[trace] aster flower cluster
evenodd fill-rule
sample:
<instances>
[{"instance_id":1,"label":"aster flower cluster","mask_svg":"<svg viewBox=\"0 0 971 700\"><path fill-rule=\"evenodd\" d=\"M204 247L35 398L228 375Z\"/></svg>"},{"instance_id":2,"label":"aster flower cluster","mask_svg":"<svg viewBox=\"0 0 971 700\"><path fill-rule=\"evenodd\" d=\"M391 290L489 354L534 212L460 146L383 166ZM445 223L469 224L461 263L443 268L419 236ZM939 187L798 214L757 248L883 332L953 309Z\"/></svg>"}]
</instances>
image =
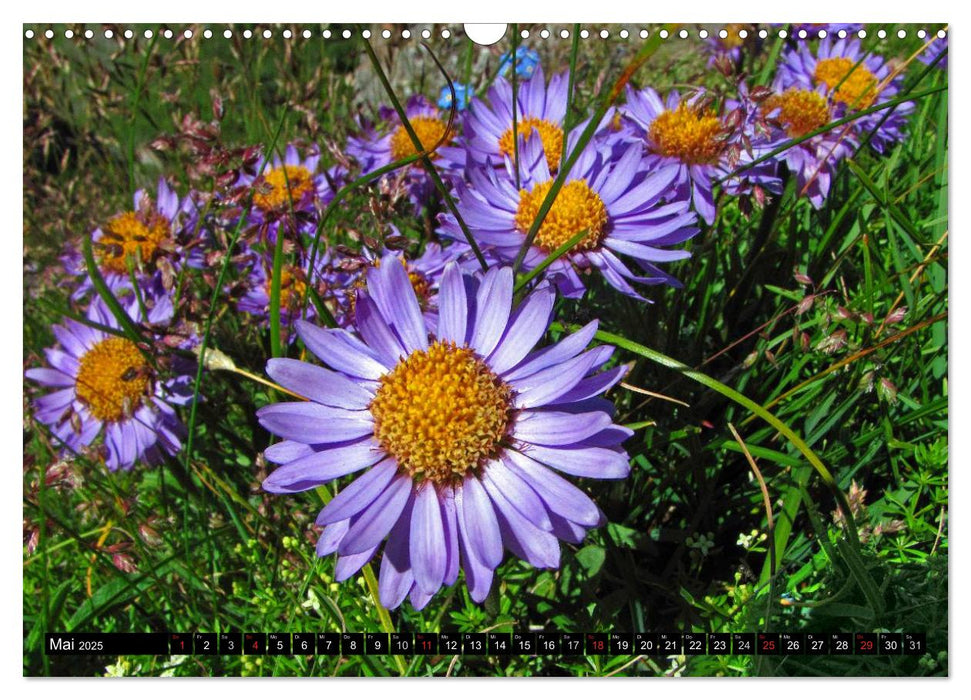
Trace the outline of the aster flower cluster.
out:
<instances>
[{"instance_id":1,"label":"aster flower cluster","mask_svg":"<svg viewBox=\"0 0 971 700\"><path fill-rule=\"evenodd\" d=\"M774 124L769 140L801 139L812 134L831 122L889 101L898 96L903 78L887 61L877 55L864 52L857 39L841 39L834 41L827 37L819 42L814 50L804 43L784 53L771 87L772 95L763 102L764 111ZM786 167L796 178L799 191L818 209L825 199L838 163L855 152L865 137L873 150L882 154L893 144L903 140L907 117L914 109L913 102L903 102L894 108L871 113L854 120L843 127L824 131L785 151L783 156Z\"/></svg>"},{"instance_id":2,"label":"aster flower cluster","mask_svg":"<svg viewBox=\"0 0 971 700\"><path fill-rule=\"evenodd\" d=\"M336 579L344 581L381 553L379 584L381 603L392 609L408 598L418 610L463 573L472 600L484 601L506 552L540 569L559 566L560 542L578 543L605 518L586 491L566 478L623 479L631 469L623 444L632 431L614 422L614 403L603 397L628 371L613 359L613 347L592 346L598 321L548 342L557 298L581 299L601 281L623 296L647 302L651 285L680 285L672 265L691 256L690 241L711 225L727 202L747 208L779 194L790 175L815 207L822 205L839 162L866 141L879 154L903 138L910 102L816 134L828 123L898 96L901 78L884 59L864 52L857 41L824 40L785 51L771 85L752 86L737 78L728 92L627 86L624 99L593 124L594 114L572 114L567 74L545 74L537 53L523 47L502 59L496 78L485 90L457 84L433 101L416 94L405 102L404 117L384 106L373 121L362 117L342 148L327 144L335 164L325 168L320 147L287 145L279 155L249 148L231 157L212 155L216 190L180 197L162 180L153 199L140 190L133 209L104 221L90 236L102 275L128 317L125 324L105 307L76 249L64 256L89 325L70 318L52 329L59 346L46 350L49 367L28 369L26 377L55 391L35 400L35 415L67 450L99 453L110 470L159 461L179 451L186 431L174 408L191 400L194 369L185 355L198 343L190 306L179 295L185 275L199 275L260 333L277 321L288 353L299 340L303 360L278 355L265 364L268 377L299 399L260 407L258 422L279 441L264 451L274 468L262 485L271 493L292 494L355 475L319 513L318 556L336 555ZM343 230L341 242L321 236L339 189L358 179L369 180L370 231ZM454 206L446 207L437 181L419 161L393 170L387 166L420 153L432 163ZM740 65L742 44L722 41L712 59ZM519 291L516 274L540 270L532 284ZM133 323L145 336L137 342L121 331ZM410 221L404 233L392 221Z\"/></svg>"},{"instance_id":3,"label":"aster flower cluster","mask_svg":"<svg viewBox=\"0 0 971 700\"><path fill-rule=\"evenodd\" d=\"M187 267L199 266L202 255L192 199L180 199L166 181L160 179L154 199L141 189L134 196L134 209L114 215L92 232L90 243L99 274L112 297L118 302L119 311L113 312L95 289L78 248L70 246L62 259L71 296L81 311L80 320L65 318L51 329L57 345L44 350L48 366L27 369L26 377L51 391L34 400L34 418L48 426L57 446L65 452L89 455L111 470L132 468L138 461L156 465L180 450L186 431L175 409L190 400L194 363L185 356L197 341L192 326L174 317L173 294L177 276ZM133 337L127 328L135 328L138 334Z\"/></svg>"}]
</instances>

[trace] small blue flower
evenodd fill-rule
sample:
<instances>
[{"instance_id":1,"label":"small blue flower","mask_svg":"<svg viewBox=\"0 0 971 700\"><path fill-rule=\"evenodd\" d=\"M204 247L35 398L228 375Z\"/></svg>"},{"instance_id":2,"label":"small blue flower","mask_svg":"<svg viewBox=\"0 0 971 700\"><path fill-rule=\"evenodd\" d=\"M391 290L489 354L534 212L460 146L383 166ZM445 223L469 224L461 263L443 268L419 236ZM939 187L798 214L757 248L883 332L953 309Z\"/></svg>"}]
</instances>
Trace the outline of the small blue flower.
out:
<instances>
[{"instance_id":1,"label":"small blue flower","mask_svg":"<svg viewBox=\"0 0 971 700\"><path fill-rule=\"evenodd\" d=\"M529 49L524 46L518 46L515 54L516 72L517 78L528 79L532 77L533 73L540 62L539 54L534 50ZM513 63L512 57L508 51L500 59L499 75L507 78Z\"/></svg>"},{"instance_id":2,"label":"small blue flower","mask_svg":"<svg viewBox=\"0 0 971 700\"><path fill-rule=\"evenodd\" d=\"M456 108L461 111L468 107L470 100L474 93L473 89L469 86L454 81L453 85L457 102ZM448 85L444 85L440 91L437 103L438 107L442 109L450 109L452 105L452 93Z\"/></svg>"}]
</instances>

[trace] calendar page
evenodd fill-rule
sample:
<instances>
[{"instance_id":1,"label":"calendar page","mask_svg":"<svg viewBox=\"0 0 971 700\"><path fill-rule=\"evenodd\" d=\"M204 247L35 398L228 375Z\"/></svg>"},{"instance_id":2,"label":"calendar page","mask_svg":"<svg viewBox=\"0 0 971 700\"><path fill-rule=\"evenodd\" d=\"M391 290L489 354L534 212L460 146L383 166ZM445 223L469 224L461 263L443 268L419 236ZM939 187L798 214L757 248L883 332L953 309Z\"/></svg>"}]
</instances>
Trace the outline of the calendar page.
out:
<instances>
[{"instance_id":1,"label":"calendar page","mask_svg":"<svg viewBox=\"0 0 971 700\"><path fill-rule=\"evenodd\" d=\"M944 24L26 24L23 36L23 675L28 676L328 676L371 677L948 676L948 253L948 26Z\"/></svg>"}]
</instances>

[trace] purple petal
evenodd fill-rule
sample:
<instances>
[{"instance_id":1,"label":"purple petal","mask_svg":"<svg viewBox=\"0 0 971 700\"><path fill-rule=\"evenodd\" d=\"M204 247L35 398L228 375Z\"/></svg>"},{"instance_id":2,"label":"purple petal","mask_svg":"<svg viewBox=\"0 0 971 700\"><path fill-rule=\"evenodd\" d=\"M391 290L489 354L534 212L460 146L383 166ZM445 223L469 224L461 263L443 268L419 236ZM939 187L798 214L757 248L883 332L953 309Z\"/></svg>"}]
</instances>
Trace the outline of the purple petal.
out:
<instances>
[{"instance_id":1,"label":"purple petal","mask_svg":"<svg viewBox=\"0 0 971 700\"><path fill-rule=\"evenodd\" d=\"M610 238L604 244L607 248L630 256L640 260L663 262L670 262L685 259L691 257L691 252L686 250L656 248L652 246L617 238Z\"/></svg>"},{"instance_id":2,"label":"purple petal","mask_svg":"<svg viewBox=\"0 0 971 700\"><path fill-rule=\"evenodd\" d=\"M343 582L355 574L366 564L372 559L378 547L376 546L359 553L349 554L341 554L337 559L335 566L334 579L338 582Z\"/></svg>"},{"instance_id":3,"label":"purple petal","mask_svg":"<svg viewBox=\"0 0 971 700\"><path fill-rule=\"evenodd\" d=\"M693 202L696 210L709 227L713 222L717 212L712 193L710 182L701 183L697 180L693 181Z\"/></svg>"},{"instance_id":4,"label":"purple petal","mask_svg":"<svg viewBox=\"0 0 971 700\"><path fill-rule=\"evenodd\" d=\"M425 593L416 585L412 587L409 598L413 607L417 611L419 611L426 607L434 595L434 593Z\"/></svg>"},{"instance_id":5,"label":"purple petal","mask_svg":"<svg viewBox=\"0 0 971 700\"><path fill-rule=\"evenodd\" d=\"M398 526L392 529L385 547L379 574L379 595L382 605L389 609L393 609L399 606L413 586L414 578L409 558L409 537L410 529L403 526L411 521L412 498L403 510Z\"/></svg>"},{"instance_id":6,"label":"purple petal","mask_svg":"<svg viewBox=\"0 0 971 700\"><path fill-rule=\"evenodd\" d=\"M105 444L108 450L108 456L106 463L109 469L113 471L119 468L125 468L131 466L134 453L132 449L131 441L126 439L119 422L106 424L105 435Z\"/></svg>"},{"instance_id":7,"label":"purple petal","mask_svg":"<svg viewBox=\"0 0 971 700\"><path fill-rule=\"evenodd\" d=\"M75 392L73 388L64 388L37 398L34 403L36 417L43 422L48 423L56 422L72 404L75 398Z\"/></svg>"},{"instance_id":8,"label":"purple petal","mask_svg":"<svg viewBox=\"0 0 971 700\"><path fill-rule=\"evenodd\" d=\"M38 382L47 386L58 387L69 387L75 384L74 378L58 370L47 368L32 368L25 371L25 376L30 379Z\"/></svg>"},{"instance_id":9,"label":"purple petal","mask_svg":"<svg viewBox=\"0 0 971 700\"><path fill-rule=\"evenodd\" d=\"M394 479L391 483L360 515L358 519L350 528L338 550L339 554L350 554L359 553L377 546L388 534L397 521L412 491L412 481L410 475L402 474Z\"/></svg>"},{"instance_id":10,"label":"purple petal","mask_svg":"<svg viewBox=\"0 0 971 700\"><path fill-rule=\"evenodd\" d=\"M439 304L439 318L438 335L442 340L451 341L462 346L466 342L467 320L469 312L465 286L460 268L456 262L452 261L446 265L440 285L438 300Z\"/></svg>"},{"instance_id":11,"label":"purple petal","mask_svg":"<svg viewBox=\"0 0 971 700\"><path fill-rule=\"evenodd\" d=\"M316 451L311 446L304 443L288 440L284 440L268 447L264 451L264 456L267 460L276 464L285 464L312 454Z\"/></svg>"},{"instance_id":12,"label":"purple petal","mask_svg":"<svg viewBox=\"0 0 971 700\"><path fill-rule=\"evenodd\" d=\"M514 385L519 392L515 398L514 403L517 408L529 408L538 407L554 401L559 397L575 387L596 364L597 356L592 351L573 359L540 371L533 375L517 381Z\"/></svg>"},{"instance_id":13,"label":"purple petal","mask_svg":"<svg viewBox=\"0 0 971 700\"><path fill-rule=\"evenodd\" d=\"M483 357L488 357L497 345L505 330L510 315L513 290L513 282L512 269L508 267L493 267L485 275L477 293L475 325L469 345Z\"/></svg>"},{"instance_id":14,"label":"purple petal","mask_svg":"<svg viewBox=\"0 0 971 700\"><path fill-rule=\"evenodd\" d=\"M630 371L630 365L625 364L586 378L582 380L572 389L558 398L557 402L562 404L582 401L602 394L619 382Z\"/></svg>"},{"instance_id":15,"label":"purple petal","mask_svg":"<svg viewBox=\"0 0 971 700\"><path fill-rule=\"evenodd\" d=\"M373 351L345 330L341 329L327 329L319 328L303 320L298 320L295 325L299 336L310 351L329 366L345 374L366 379L376 380L391 369L381 362Z\"/></svg>"},{"instance_id":16,"label":"purple petal","mask_svg":"<svg viewBox=\"0 0 971 700\"><path fill-rule=\"evenodd\" d=\"M362 411L353 412L310 402L284 402L265 406L257 411L257 417L261 425L270 432L280 437L310 444L321 444L347 441L373 433L373 423L368 412Z\"/></svg>"},{"instance_id":17,"label":"purple petal","mask_svg":"<svg viewBox=\"0 0 971 700\"><path fill-rule=\"evenodd\" d=\"M551 518L553 525L553 533L558 539L576 544L582 543L586 535L586 528L581 525L571 521L556 514L552 514Z\"/></svg>"},{"instance_id":18,"label":"purple petal","mask_svg":"<svg viewBox=\"0 0 971 700\"><path fill-rule=\"evenodd\" d=\"M529 443L554 446L574 444L604 429L612 423L611 417L605 413L598 412L575 414L553 411L525 411L517 418L512 435L517 439Z\"/></svg>"},{"instance_id":19,"label":"purple petal","mask_svg":"<svg viewBox=\"0 0 971 700\"><path fill-rule=\"evenodd\" d=\"M525 362L502 376L509 381L515 381L534 374L539 371L548 367L559 364L574 357L584 350L593 338L598 328L598 321L593 321L551 347L542 350L528 357Z\"/></svg>"},{"instance_id":20,"label":"purple petal","mask_svg":"<svg viewBox=\"0 0 971 700\"><path fill-rule=\"evenodd\" d=\"M80 367L79 359L64 351L53 348L45 348L44 352L49 364L55 369L60 371L69 376L76 377Z\"/></svg>"},{"instance_id":21,"label":"purple petal","mask_svg":"<svg viewBox=\"0 0 971 700\"><path fill-rule=\"evenodd\" d=\"M507 468L502 461L497 460L490 463L483 472L481 481L486 490L495 502L495 494L498 493L518 510L520 514L540 529L548 531L552 528L545 506L534 490L520 477L514 472Z\"/></svg>"},{"instance_id":22,"label":"purple petal","mask_svg":"<svg viewBox=\"0 0 971 700\"><path fill-rule=\"evenodd\" d=\"M368 439L344 446L330 448L296 460L274 470L263 482L264 490L275 493L291 493L304 491L335 479L371 466L386 456L373 441Z\"/></svg>"},{"instance_id":23,"label":"purple petal","mask_svg":"<svg viewBox=\"0 0 971 700\"><path fill-rule=\"evenodd\" d=\"M628 439L633 435L633 431L626 427L614 424L594 435L584 440L582 444L576 446L593 447L618 448Z\"/></svg>"},{"instance_id":24,"label":"purple petal","mask_svg":"<svg viewBox=\"0 0 971 700\"><path fill-rule=\"evenodd\" d=\"M552 513L558 514L582 525L593 527L599 522L599 511L591 499L580 489L547 468L515 450L507 450L506 455L507 466L524 478L542 499Z\"/></svg>"},{"instance_id":25,"label":"purple petal","mask_svg":"<svg viewBox=\"0 0 971 700\"><path fill-rule=\"evenodd\" d=\"M640 166L642 158L642 145L633 143L622 155L613 168L611 175L599 190L599 195L604 202L610 205L622 195ZM613 206L610 206L611 214L615 214Z\"/></svg>"},{"instance_id":26,"label":"purple petal","mask_svg":"<svg viewBox=\"0 0 971 700\"><path fill-rule=\"evenodd\" d=\"M275 381L285 388L320 404L354 410L366 408L373 397L370 392L338 373L301 361L283 358L274 358L267 362L267 374Z\"/></svg>"},{"instance_id":27,"label":"purple petal","mask_svg":"<svg viewBox=\"0 0 971 700\"><path fill-rule=\"evenodd\" d=\"M395 330L402 343L409 354L416 350L425 350L428 346L427 332L415 292L404 266L396 255L391 254L382 258L380 267L368 268L367 275L368 292L375 302L388 325Z\"/></svg>"},{"instance_id":28,"label":"purple petal","mask_svg":"<svg viewBox=\"0 0 971 700\"><path fill-rule=\"evenodd\" d=\"M93 345L97 339L93 337L93 331L75 322L68 322L69 325L64 326L56 325L52 326L52 331L55 337L62 347L70 354L79 359L88 350L88 344ZM81 333L75 332L76 328L84 329Z\"/></svg>"},{"instance_id":29,"label":"purple petal","mask_svg":"<svg viewBox=\"0 0 971 700\"><path fill-rule=\"evenodd\" d=\"M463 527L459 526L459 545L463 567L470 596L475 602L480 603L484 601L488 595L492 584L494 568L482 564L474 554L471 546L468 540L468 536ZM459 504L458 490L455 504ZM498 530L498 523L495 528Z\"/></svg>"},{"instance_id":30,"label":"purple petal","mask_svg":"<svg viewBox=\"0 0 971 700\"><path fill-rule=\"evenodd\" d=\"M409 354L380 314L377 306L371 298L364 294L358 294L355 310L355 324L359 333L368 345L381 355L383 361L390 366L394 366L402 358Z\"/></svg>"},{"instance_id":31,"label":"purple petal","mask_svg":"<svg viewBox=\"0 0 971 700\"><path fill-rule=\"evenodd\" d=\"M489 358L489 364L496 373L500 374L515 366L531 351L546 332L549 325L555 294L551 288L543 288L531 294L519 308L500 343Z\"/></svg>"},{"instance_id":32,"label":"purple petal","mask_svg":"<svg viewBox=\"0 0 971 700\"><path fill-rule=\"evenodd\" d=\"M555 536L536 527L522 516L500 493L493 497L497 508L497 516L505 545L518 557L539 568L555 568L559 566L560 549L558 540Z\"/></svg>"},{"instance_id":33,"label":"purple petal","mask_svg":"<svg viewBox=\"0 0 971 700\"><path fill-rule=\"evenodd\" d=\"M421 590L429 594L434 594L441 586L445 573L447 561L446 541L439 502L435 487L429 483L419 490L416 496L410 528L410 556L416 583Z\"/></svg>"},{"instance_id":34,"label":"purple petal","mask_svg":"<svg viewBox=\"0 0 971 700\"><path fill-rule=\"evenodd\" d=\"M321 533L316 546L316 553L318 557L323 557L336 552L339 545L350 525L350 518L330 524L325 527Z\"/></svg>"},{"instance_id":35,"label":"purple petal","mask_svg":"<svg viewBox=\"0 0 971 700\"><path fill-rule=\"evenodd\" d=\"M467 538L472 552L481 563L494 570L501 562L503 550L501 536L493 507L489 498L482 486L474 476L466 475L461 487L456 490L456 502L459 526Z\"/></svg>"},{"instance_id":36,"label":"purple petal","mask_svg":"<svg viewBox=\"0 0 971 700\"><path fill-rule=\"evenodd\" d=\"M457 514L452 486L444 486L440 495L440 503L446 548L446 569L443 581L444 585L449 586L456 582L460 568L458 538L458 531Z\"/></svg>"},{"instance_id":37,"label":"purple petal","mask_svg":"<svg viewBox=\"0 0 971 700\"><path fill-rule=\"evenodd\" d=\"M323 525L347 519L365 509L385 490L397 471L397 464L391 459L387 459L356 479L333 498L323 509L316 520L316 525Z\"/></svg>"},{"instance_id":38,"label":"purple petal","mask_svg":"<svg viewBox=\"0 0 971 700\"><path fill-rule=\"evenodd\" d=\"M627 477L630 471L629 458L625 452L599 447L557 448L533 445L525 452L528 456L550 467L575 476L603 479L619 479Z\"/></svg>"}]
</instances>

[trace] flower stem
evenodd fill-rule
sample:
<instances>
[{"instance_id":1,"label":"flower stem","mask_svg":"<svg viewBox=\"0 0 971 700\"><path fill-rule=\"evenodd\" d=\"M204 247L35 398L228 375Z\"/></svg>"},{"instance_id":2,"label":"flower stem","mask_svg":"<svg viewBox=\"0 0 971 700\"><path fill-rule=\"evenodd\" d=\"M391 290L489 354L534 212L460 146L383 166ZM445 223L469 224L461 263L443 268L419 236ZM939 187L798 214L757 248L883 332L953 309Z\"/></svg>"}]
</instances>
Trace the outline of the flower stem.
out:
<instances>
[{"instance_id":1,"label":"flower stem","mask_svg":"<svg viewBox=\"0 0 971 700\"><path fill-rule=\"evenodd\" d=\"M388 611L381 603L379 594L378 583L370 563L363 567L363 573L367 586L377 610L381 625L383 631L389 634L395 632L395 629ZM399 655L394 655L393 658L401 676L407 676L407 671L403 658Z\"/></svg>"}]
</instances>

